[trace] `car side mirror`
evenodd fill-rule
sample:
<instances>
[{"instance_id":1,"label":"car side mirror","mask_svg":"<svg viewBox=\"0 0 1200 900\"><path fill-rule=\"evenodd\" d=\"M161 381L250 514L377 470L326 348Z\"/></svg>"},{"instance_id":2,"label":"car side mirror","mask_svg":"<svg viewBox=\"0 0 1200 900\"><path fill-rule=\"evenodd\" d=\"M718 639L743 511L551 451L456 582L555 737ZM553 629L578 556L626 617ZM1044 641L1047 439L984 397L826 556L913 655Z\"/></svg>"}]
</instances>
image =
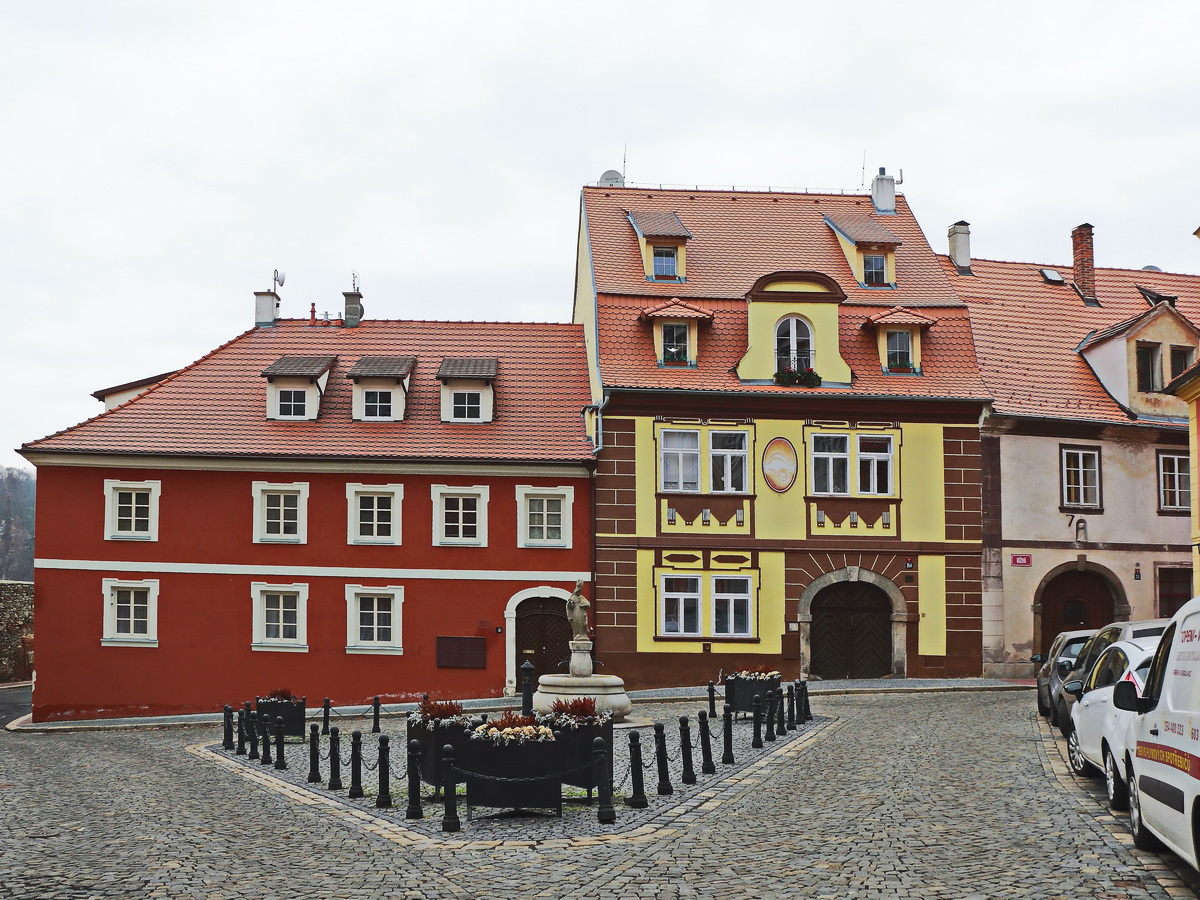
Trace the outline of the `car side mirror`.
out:
<instances>
[{"instance_id":1,"label":"car side mirror","mask_svg":"<svg viewBox=\"0 0 1200 900\"><path fill-rule=\"evenodd\" d=\"M1045 658L1041 653L1035 654L1031 657L1031 662L1035 664L1040 664L1045 662Z\"/></svg>"},{"instance_id":2,"label":"car side mirror","mask_svg":"<svg viewBox=\"0 0 1200 900\"><path fill-rule=\"evenodd\" d=\"M1157 704L1155 699L1139 696L1135 684L1130 681L1121 681L1115 686L1113 696L1113 704L1116 708L1141 714L1154 710Z\"/></svg>"},{"instance_id":3,"label":"car side mirror","mask_svg":"<svg viewBox=\"0 0 1200 900\"><path fill-rule=\"evenodd\" d=\"M1060 659L1057 664L1057 669L1060 677L1064 677L1070 673L1074 665L1074 660L1066 659Z\"/></svg>"},{"instance_id":4,"label":"car side mirror","mask_svg":"<svg viewBox=\"0 0 1200 900\"><path fill-rule=\"evenodd\" d=\"M1073 680L1062 684L1062 691L1069 694L1077 699L1084 693L1084 683L1080 680Z\"/></svg>"}]
</instances>

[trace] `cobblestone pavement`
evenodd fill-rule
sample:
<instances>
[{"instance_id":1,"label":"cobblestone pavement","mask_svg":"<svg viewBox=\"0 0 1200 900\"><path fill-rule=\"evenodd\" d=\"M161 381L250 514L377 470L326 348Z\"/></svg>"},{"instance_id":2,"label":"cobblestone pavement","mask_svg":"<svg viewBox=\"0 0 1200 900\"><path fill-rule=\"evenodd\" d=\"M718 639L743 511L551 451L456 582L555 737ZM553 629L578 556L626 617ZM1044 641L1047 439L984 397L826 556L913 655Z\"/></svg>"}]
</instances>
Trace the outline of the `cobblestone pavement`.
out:
<instances>
[{"instance_id":1,"label":"cobblestone pavement","mask_svg":"<svg viewBox=\"0 0 1200 900\"><path fill-rule=\"evenodd\" d=\"M498 897L695 898L1156 898L1195 896L1165 858L1131 849L1122 822L1104 812L1091 787L1063 770L1059 744L1035 715L1030 692L829 695L813 703L818 722L730 778L710 777L700 792L676 805L655 805L650 822L625 835L586 834L504 846L470 837L419 834L320 792L274 779L270 770L211 760L187 749L214 742L213 726L56 734L0 733L0 898L235 898ZM676 714L696 712L688 702Z\"/></svg>"}]
</instances>

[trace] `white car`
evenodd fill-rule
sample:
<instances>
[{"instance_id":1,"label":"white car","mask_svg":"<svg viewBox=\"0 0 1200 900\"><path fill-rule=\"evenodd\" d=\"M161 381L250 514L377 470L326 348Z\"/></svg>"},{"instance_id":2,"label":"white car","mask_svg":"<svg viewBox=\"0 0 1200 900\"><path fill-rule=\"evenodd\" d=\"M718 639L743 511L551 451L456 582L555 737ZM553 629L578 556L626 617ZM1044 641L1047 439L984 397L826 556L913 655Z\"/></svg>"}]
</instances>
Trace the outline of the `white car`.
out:
<instances>
[{"instance_id":1,"label":"white car","mask_svg":"<svg viewBox=\"0 0 1200 900\"><path fill-rule=\"evenodd\" d=\"M1079 776L1094 776L1098 770L1104 773L1110 806L1116 811L1128 808L1128 795L1124 777L1125 742L1129 722L1135 714L1115 707L1111 701L1115 686L1122 681L1132 681L1140 696L1158 639L1150 637L1119 641L1105 648L1084 680L1073 680L1063 684L1062 691L1071 693L1076 700L1071 706L1072 725L1068 739L1068 757L1072 770Z\"/></svg>"},{"instance_id":2,"label":"white car","mask_svg":"<svg viewBox=\"0 0 1200 900\"><path fill-rule=\"evenodd\" d=\"M1129 789L1130 823L1135 845L1142 849L1155 849L1160 840L1191 865L1200 869L1200 666L1200 596L1188 601L1171 619L1154 654L1141 697L1132 683L1120 682L1113 692L1113 706L1135 713L1129 723L1126 740L1126 779Z\"/></svg>"}]
</instances>

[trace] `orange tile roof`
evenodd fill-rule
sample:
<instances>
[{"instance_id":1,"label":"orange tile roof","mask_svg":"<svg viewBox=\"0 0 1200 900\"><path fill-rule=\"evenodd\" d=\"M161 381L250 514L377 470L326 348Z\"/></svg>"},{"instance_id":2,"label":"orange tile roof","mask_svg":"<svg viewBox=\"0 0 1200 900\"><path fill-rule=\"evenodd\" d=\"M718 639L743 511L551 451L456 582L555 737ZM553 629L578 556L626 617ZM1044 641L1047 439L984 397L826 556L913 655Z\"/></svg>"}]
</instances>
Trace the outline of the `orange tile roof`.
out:
<instances>
[{"instance_id":1,"label":"orange tile roof","mask_svg":"<svg viewBox=\"0 0 1200 900\"><path fill-rule=\"evenodd\" d=\"M994 398L994 411L1003 414L1128 423L1132 420L1102 386L1085 360L1075 351L1087 337L1118 326L1127 327L1151 308L1138 286L1177 298L1176 310L1193 322L1200 322L1200 276L1096 267L1096 293L1100 306L1086 306L1070 284L1047 284L1038 270L1052 267L1069 274L1070 266L971 259L971 275L958 275L948 257L938 256L952 284L969 305L980 371Z\"/></svg>"},{"instance_id":2,"label":"orange tile roof","mask_svg":"<svg viewBox=\"0 0 1200 900\"><path fill-rule=\"evenodd\" d=\"M864 321L864 327L875 327L881 325L916 325L924 328L934 325L938 320L898 306L869 317Z\"/></svg>"},{"instance_id":3,"label":"orange tile roof","mask_svg":"<svg viewBox=\"0 0 1200 900\"><path fill-rule=\"evenodd\" d=\"M771 192L648 190L643 188L585 187L582 193L597 293L707 299L742 299L760 276L779 271L820 271L834 278L847 294L847 302L876 306L956 306L961 304L902 195L897 197L897 215L881 216L874 212L869 195L806 194ZM825 216L861 218L883 227L903 244L896 249L896 289L859 286L832 229L825 221ZM647 282L634 230L625 214L632 208L642 213L676 213L692 235L686 246L686 282Z\"/></svg>"},{"instance_id":4,"label":"orange tile roof","mask_svg":"<svg viewBox=\"0 0 1200 900\"><path fill-rule=\"evenodd\" d=\"M253 328L127 403L66 430L24 445L26 450L204 456L584 462L593 458L579 411L590 399L582 328L571 324L392 321L366 320L357 328L313 326L306 320L283 320L274 327ZM435 375L444 358L482 349L500 360L495 382L496 419L490 423L447 423L440 420L440 384ZM259 374L282 356L337 356L316 421L268 421L266 415L267 380ZM352 422L351 417L352 382L342 376L362 357L416 357L405 419L400 422Z\"/></svg>"},{"instance_id":5,"label":"orange tile roof","mask_svg":"<svg viewBox=\"0 0 1200 900\"><path fill-rule=\"evenodd\" d=\"M648 388L767 393L842 396L856 395L950 399L985 399L990 396L978 375L973 351L971 330L965 307L960 305L939 310L938 324L922 336L922 376L883 374L876 336L862 328L863 317L882 310L842 304L839 320L840 353L854 373L851 388L803 388L741 383L733 370L747 350L747 306L745 300L708 300L705 305L713 311L713 322L698 333L698 356L694 367L660 367L656 360L651 323L643 319L644 312L657 304L657 298L603 295L599 299L599 348L601 372L606 388Z\"/></svg>"},{"instance_id":6,"label":"orange tile roof","mask_svg":"<svg viewBox=\"0 0 1200 900\"><path fill-rule=\"evenodd\" d=\"M677 298L673 298L666 302L658 304L642 312L642 318L691 318L711 320L713 316L711 311L700 306Z\"/></svg>"},{"instance_id":7,"label":"orange tile roof","mask_svg":"<svg viewBox=\"0 0 1200 900\"><path fill-rule=\"evenodd\" d=\"M886 245L898 245L903 242L874 218L864 215L843 215L826 215L827 221L847 238L856 243L868 243Z\"/></svg>"}]
</instances>

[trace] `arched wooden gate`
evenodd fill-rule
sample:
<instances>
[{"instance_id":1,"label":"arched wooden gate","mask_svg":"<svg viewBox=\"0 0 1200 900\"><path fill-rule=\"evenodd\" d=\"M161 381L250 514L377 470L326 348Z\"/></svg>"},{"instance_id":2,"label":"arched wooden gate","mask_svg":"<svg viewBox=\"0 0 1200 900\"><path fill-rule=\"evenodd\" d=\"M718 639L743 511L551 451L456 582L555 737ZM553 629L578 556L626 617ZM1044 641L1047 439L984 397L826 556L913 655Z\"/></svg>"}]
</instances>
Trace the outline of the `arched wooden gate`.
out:
<instances>
[{"instance_id":1,"label":"arched wooden gate","mask_svg":"<svg viewBox=\"0 0 1200 900\"><path fill-rule=\"evenodd\" d=\"M823 679L876 678L890 674L892 666L892 607L888 597L881 589L865 582L837 582L822 589L812 600L811 673Z\"/></svg>"},{"instance_id":2,"label":"arched wooden gate","mask_svg":"<svg viewBox=\"0 0 1200 900\"><path fill-rule=\"evenodd\" d=\"M572 631L565 612L565 603L562 599L550 597L536 597L522 600L516 608L515 626L517 686L519 692L522 676L521 666L528 660L534 664L533 682L536 686L539 675L566 672L570 654L569 642L572 638Z\"/></svg>"}]
</instances>

